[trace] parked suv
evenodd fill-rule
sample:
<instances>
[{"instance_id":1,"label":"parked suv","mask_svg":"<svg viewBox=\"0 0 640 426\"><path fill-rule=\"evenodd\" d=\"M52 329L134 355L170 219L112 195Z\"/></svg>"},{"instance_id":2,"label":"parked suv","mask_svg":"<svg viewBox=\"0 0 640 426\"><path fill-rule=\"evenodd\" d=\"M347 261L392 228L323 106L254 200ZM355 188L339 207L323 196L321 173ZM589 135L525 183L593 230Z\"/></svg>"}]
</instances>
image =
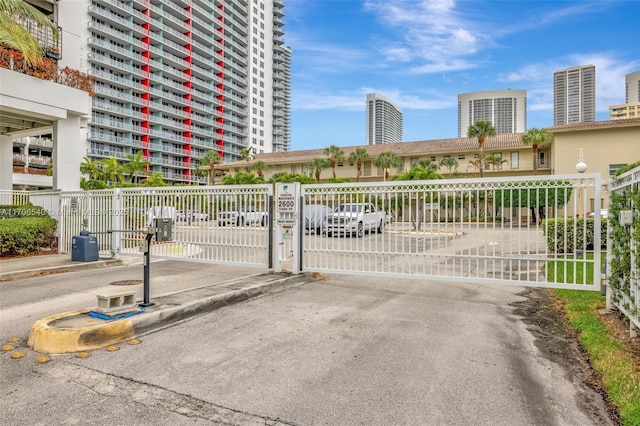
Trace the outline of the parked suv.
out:
<instances>
[{"instance_id":1,"label":"parked suv","mask_svg":"<svg viewBox=\"0 0 640 426\"><path fill-rule=\"evenodd\" d=\"M268 212L262 212L258 211L252 206L248 206L244 207L237 209L232 208L218 213L217 218L217 222L219 226L232 225L238 226L248 224L257 224L266 225L268 218Z\"/></svg>"}]
</instances>

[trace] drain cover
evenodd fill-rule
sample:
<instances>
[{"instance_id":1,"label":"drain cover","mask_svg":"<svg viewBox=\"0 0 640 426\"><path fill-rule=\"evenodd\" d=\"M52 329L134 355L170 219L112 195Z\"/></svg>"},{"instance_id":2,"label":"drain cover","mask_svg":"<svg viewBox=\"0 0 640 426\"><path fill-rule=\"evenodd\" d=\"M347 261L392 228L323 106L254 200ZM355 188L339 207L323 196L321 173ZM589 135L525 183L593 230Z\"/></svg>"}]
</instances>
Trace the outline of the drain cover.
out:
<instances>
[{"instance_id":1,"label":"drain cover","mask_svg":"<svg viewBox=\"0 0 640 426\"><path fill-rule=\"evenodd\" d=\"M116 281L109 284L111 285L118 286L123 286L138 285L143 283L143 281L141 280L124 280L120 281Z\"/></svg>"}]
</instances>

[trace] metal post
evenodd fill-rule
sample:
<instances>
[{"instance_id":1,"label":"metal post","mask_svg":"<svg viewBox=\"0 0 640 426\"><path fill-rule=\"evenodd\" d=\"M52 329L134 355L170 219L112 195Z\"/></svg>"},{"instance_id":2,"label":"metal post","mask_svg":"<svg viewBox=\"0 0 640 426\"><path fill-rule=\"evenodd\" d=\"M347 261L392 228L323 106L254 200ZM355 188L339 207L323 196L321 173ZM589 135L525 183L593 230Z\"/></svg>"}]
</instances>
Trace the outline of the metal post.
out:
<instances>
[{"instance_id":1,"label":"metal post","mask_svg":"<svg viewBox=\"0 0 640 426\"><path fill-rule=\"evenodd\" d=\"M150 258L151 240L154 234L150 232L145 236L144 259L144 290L143 303L138 305L142 307L147 307L152 306L155 304L150 302L149 292L150 294L149 278Z\"/></svg>"},{"instance_id":2,"label":"metal post","mask_svg":"<svg viewBox=\"0 0 640 426\"><path fill-rule=\"evenodd\" d=\"M274 204L273 206L274 199L273 195L268 195L268 216L269 220L268 227L268 268L272 270L274 263L274 227Z\"/></svg>"}]
</instances>

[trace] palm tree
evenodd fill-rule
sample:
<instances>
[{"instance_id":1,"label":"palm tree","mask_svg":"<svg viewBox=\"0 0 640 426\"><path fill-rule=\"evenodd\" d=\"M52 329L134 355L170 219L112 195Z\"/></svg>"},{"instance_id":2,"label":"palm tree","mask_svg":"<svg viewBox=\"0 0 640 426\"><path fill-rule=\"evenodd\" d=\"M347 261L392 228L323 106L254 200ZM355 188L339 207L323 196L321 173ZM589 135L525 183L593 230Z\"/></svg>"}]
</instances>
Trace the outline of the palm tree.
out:
<instances>
[{"instance_id":1,"label":"palm tree","mask_svg":"<svg viewBox=\"0 0 640 426\"><path fill-rule=\"evenodd\" d=\"M474 124L469 126L467 134L469 138L474 138L474 137L478 139L480 158L479 156L480 164L479 162L480 178L484 177L483 152L483 146L486 136L496 136L496 131L491 122L483 120L478 120Z\"/></svg>"},{"instance_id":2,"label":"palm tree","mask_svg":"<svg viewBox=\"0 0 640 426\"><path fill-rule=\"evenodd\" d=\"M225 176L222 180L222 185L239 185L256 184L260 184L264 183L264 179L252 173L244 172L237 172L237 173L230 175Z\"/></svg>"},{"instance_id":3,"label":"palm tree","mask_svg":"<svg viewBox=\"0 0 640 426\"><path fill-rule=\"evenodd\" d=\"M163 174L159 172L154 172L156 173L152 173L145 179L141 182L141 186L149 187L153 187L168 186L169 184L165 182L163 178Z\"/></svg>"},{"instance_id":4,"label":"palm tree","mask_svg":"<svg viewBox=\"0 0 640 426\"><path fill-rule=\"evenodd\" d=\"M478 170L482 167L482 163L480 159L473 159L475 160L470 160L467 167L467 169L468 171L470 167L477 171Z\"/></svg>"},{"instance_id":5,"label":"palm tree","mask_svg":"<svg viewBox=\"0 0 640 426\"><path fill-rule=\"evenodd\" d=\"M113 185L117 183L123 184L124 182L123 168L122 166L115 157L110 157L99 161L104 167L104 175L107 181Z\"/></svg>"},{"instance_id":6,"label":"palm tree","mask_svg":"<svg viewBox=\"0 0 640 426\"><path fill-rule=\"evenodd\" d=\"M356 182L359 182L359 178L361 174L361 171L363 162L369 160L370 158L368 151L362 147L358 147L350 153L348 159L350 163L355 163L356 165L357 173L356 178Z\"/></svg>"},{"instance_id":7,"label":"palm tree","mask_svg":"<svg viewBox=\"0 0 640 426\"><path fill-rule=\"evenodd\" d=\"M263 173L268 167L268 165L263 161L256 161L251 165L251 169L252 171L256 171L256 174L261 178L263 178Z\"/></svg>"},{"instance_id":8,"label":"palm tree","mask_svg":"<svg viewBox=\"0 0 640 426\"><path fill-rule=\"evenodd\" d=\"M215 166L221 162L220 156L218 152L214 150L210 150L206 152L199 160L200 165L200 169L207 167L207 185L211 186L215 184Z\"/></svg>"},{"instance_id":9,"label":"palm tree","mask_svg":"<svg viewBox=\"0 0 640 426\"><path fill-rule=\"evenodd\" d=\"M250 147L240 150L240 155L242 159L248 162L253 159L254 155L253 148L251 147Z\"/></svg>"},{"instance_id":10,"label":"palm tree","mask_svg":"<svg viewBox=\"0 0 640 426\"><path fill-rule=\"evenodd\" d=\"M426 180L443 179L443 176L434 169L426 169L420 166L416 165L409 170L401 174L394 176L390 179L396 181L419 180Z\"/></svg>"},{"instance_id":11,"label":"palm tree","mask_svg":"<svg viewBox=\"0 0 640 426\"><path fill-rule=\"evenodd\" d=\"M99 180L103 177L104 173L102 167L103 163L99 161L93 161L89 158L85 156L82 163L80 165L80 169L81 173L89 175L91 180Z\"/></svg>"},{"instance_id":12,"label":"palm tree","mask_svg":"<svg viewBox=\"0 0 640 426\"><path fill-rule=\"evenodd\" d=\"M522 135L521 140L525 145L532 146L533 150L533 162L534 174L538 173L537 172L538 164L538 152L539 148L547 145L551 143L554 138L553 134L545 129L531 128L526 132Z\"/></svg>"},{"instance_id":13,"label":"palm tree","mask_svg":"<svg viewBox=\"0 0 640 426\"><path fill-rule=\"evenodd\" d=\"M335 145L331 145L324 149L324 154L328 156L332 170L334 179L336 176L336 171L335 171L337 163L344 161L344 151L339 147Z\"/></svg>"},{"instance_id":14,"label":"palm tree","mask_svg":"<svg viewBox=\"0 0 640 426\"><path fill-rule=\"evenodd\" d=\"M392 168L398 168L402 166L403 162L402 158L396 154L390 151L383 151L378 157L373 160L373 164L377 167L383 169L384 182L388 179L389 175L389 170Z\"/></svg>"},{"instance_id":15,"label":"palm tree","mask_svg":"<svg viewBox=\"0 0 640 426\"><path fill-rule=\"evenodd\" d=\"M305 174L301 174L297 173L293 174L286 172L279 172L275 173L269 181L269 183L288 183L299 182L302 184L313 184L315 179Z\"/></svg>"},{"instance_id":16,"label":"palm tree","mask_svg":"<svg viewBox=\"0 0 640 426\"><path fill-rule=\"evenodd\" d=\"M123 165L123 169L126 174L130 175L131 179L131 183L138 183L138 177L141 175L145 176L149 174L147 169L150 163L142 158L143 151L139 150L136 154L126 154L128 162Z\"/></svg>"},{"instance_id":17,"label":"palm tree","mask_svg":"<svg viewBox=\"0 0 640 426\"><path fill-rule=\"evenodd\" d=\"M314 174L317 183L321 182L320 181L321 171L331 166L329 161L323 158L319 158L315 157L308 165L309 170Z\"/></svg>"},{"instance_id":18,"label":"palm tree","mask_svg":"<svg viewBox=\"0 0 640 426\"><path fill-rule=\"evenodd\" d=\"M418 166L426 170L438 171L438 165L430 160L423 159L418 161L417 162L413 167Z\"/></svg>"},{"instance_id":19,"label":"palm tree","mask_svg":"<svg viewBox=\"0 0 640 426\"><path fill-rule=\"evenodd\" d=\"M19 22L24 21L29 21L34 22L38 25L50 30L53 36L54 42L57 42L59 35L58 29L52 21L45 15L34 7L23 0L0 0L0 44L6 45L15 50L22 52L26 65L31 66L40 62L44 54L43 48L28 30Z\"/></svg>"},{"instance_id":20,"label":"palm tree","mask_svg":"<svg viewBox=\"0 0 640 426\"><path fill-rule=\"evenodd\" d=\"M448 169L449 175L453 175L453 170L457 169L459 164L458 163L454 158L449 156L450 157L444 157L440 162L440 168L444 167Z\"/></svg>"},{"instance_id":21,"label":"palm tree","mask_svg":"<svg viewBox=\"0 0 640 426\"><path fill-rule=\"evenodd\" d=\"M485 156L484 161L485 164L488 164L492 166L492 170L495 171L496 169L500 170L502 169L502 165L508 162L507 160L502 158L500 154L495 154L493 155L489 155Z\"/></svg>"}]
</instances>

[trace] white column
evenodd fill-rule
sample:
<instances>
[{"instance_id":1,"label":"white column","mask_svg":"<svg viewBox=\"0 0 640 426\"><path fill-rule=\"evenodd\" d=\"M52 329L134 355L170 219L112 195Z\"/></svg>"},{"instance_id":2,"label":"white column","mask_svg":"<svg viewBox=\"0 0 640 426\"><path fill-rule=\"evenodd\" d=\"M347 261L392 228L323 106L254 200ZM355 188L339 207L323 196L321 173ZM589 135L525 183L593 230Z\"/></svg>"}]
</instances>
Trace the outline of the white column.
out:
<instances>
[{"instance_id":1,"label":"white column","mask_svg":"<svg viewBox=\"0 0 640 426\"><path fill-rule=\"evenodd\" d=\"M12 138L8 135L0 135L0 190L12 190L12 181L13 159ZM9 202L4 202L5 200L0 199L0 204L10 204L11 196L9 193L8 198ZM0 197L2 197L1 193Z\"/></svg>"},{"instance_id":2,"label":"white column","mask_svg":"<svg viewBox=\"0 0 640 426\"><path fill-rule=\"evenodd\" d=\"M53 138L54 142L53 151L53 189L68 191L80 190L80 177L81 179L80 166L84 153L84 145L81 139L81 120L79 116L70 116L69 118L54 122L53 131Z\"/></svg>"}]
</instances>

